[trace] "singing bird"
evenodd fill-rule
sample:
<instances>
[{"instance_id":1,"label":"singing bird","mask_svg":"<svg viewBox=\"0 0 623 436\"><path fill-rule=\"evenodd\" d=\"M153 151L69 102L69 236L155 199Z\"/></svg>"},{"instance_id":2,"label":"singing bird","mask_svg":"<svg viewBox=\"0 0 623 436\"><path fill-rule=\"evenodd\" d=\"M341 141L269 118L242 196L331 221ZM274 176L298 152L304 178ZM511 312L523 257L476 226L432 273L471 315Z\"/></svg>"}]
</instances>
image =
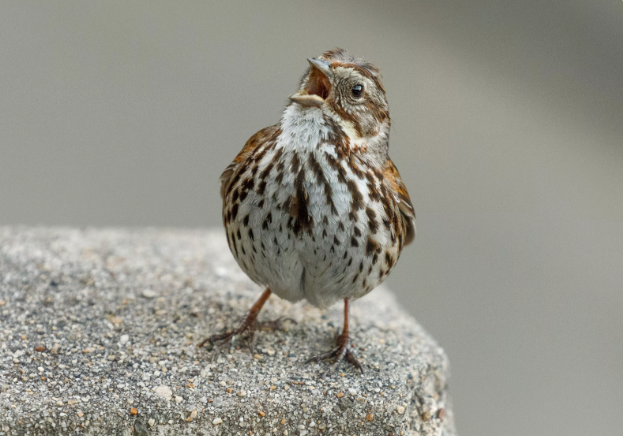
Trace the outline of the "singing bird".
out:
<instances>
[{"instance_id":1,"label":"singing bird","mask_svg":"<svg viewBox=\"0 0 623 436\"><path fill-rule=\"evenodd\" d=\"M390 123L389 109L379 70L373 65L338 48L324 53L320 57L308 59L310 65L302 78L298 92L291 96L279 123L261 130L251 137L220 177L224 227L231 252L245 273L265 290L238 328L209 337L198 345L227 343L235 336L246 333L251 347L259 311L272 293L291 302L306 300L318 308L326 308L339 300L344 301L344 325L332 350L312 358L308 362L333 359L335 366L344 359L363 372L350 345L348 314L350 302L367 294L384 280L396 263L404 246L415 238L415 212L407 191L398 171L388 155Z\"/></svg>"}]
</instances>

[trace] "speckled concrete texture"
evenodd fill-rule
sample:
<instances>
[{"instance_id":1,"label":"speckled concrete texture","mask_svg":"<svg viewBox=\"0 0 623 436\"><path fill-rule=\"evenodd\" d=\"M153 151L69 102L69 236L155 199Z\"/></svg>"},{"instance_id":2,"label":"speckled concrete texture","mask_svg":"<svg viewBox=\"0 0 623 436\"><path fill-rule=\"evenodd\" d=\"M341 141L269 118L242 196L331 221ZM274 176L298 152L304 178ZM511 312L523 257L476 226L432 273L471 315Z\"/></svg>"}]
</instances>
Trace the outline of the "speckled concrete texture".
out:
<instances>
[{"instance_id":1,"label":"speckled concrete texture","mask_svg":"<svg viewBox=\"0 0 623 436\"><path fill-rule=\"evenodd\" d=\"M455 435L447 393L448 361L439 345L409 316L399 309L391 293L381 287L352 305L352 329L358 357L366 369L363 377L345 364L324 379L320 377L328 363L304 365L305 359L331 347L341 321L341 305L324 312L302 303L292 305L272 296L259 319L274 319L284 315L294 318L299 324L287 323L284 332L257 332L254 355L239 340L219 354L195 347L202 338L236 323L261 292L234 263L220 229L212 231L35 229L31 228L0 228L0 435L344 435Z\"/></svg>"}]
</instances>

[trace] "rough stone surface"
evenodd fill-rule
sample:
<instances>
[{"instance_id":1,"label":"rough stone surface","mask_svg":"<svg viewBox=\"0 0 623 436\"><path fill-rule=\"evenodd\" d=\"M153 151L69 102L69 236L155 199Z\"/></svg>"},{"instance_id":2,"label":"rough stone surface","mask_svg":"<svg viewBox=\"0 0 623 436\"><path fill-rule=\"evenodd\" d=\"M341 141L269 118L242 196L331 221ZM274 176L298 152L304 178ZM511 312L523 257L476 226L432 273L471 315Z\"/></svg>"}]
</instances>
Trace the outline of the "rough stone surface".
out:
<instances>
[{"instance_id":1,"label":"rough stone surface","mask_svg":"<svg viewBox=\"0 0 623 436\"><path fill-rule=\"evenodd\" d=\"M448 362L442 350L412 318L399 309L390 292L379 288L352 306L352 327L358 355L366 370L363 377L345 364L325 379L319 378L328 363L304 365L303 360L330 347L342 320L339 305L324 313L303 303L293 305L272 297L259 318L273 319L286 314L299 322L280 332L258 332L253 356L241 341L217 354L195 348L200 339L235 323L259 295L260 289L245 276L232 259L221 231L99 230L0 228L0 435L354 435L455 435L447 394Z\"/></svg>"}]
</instances>

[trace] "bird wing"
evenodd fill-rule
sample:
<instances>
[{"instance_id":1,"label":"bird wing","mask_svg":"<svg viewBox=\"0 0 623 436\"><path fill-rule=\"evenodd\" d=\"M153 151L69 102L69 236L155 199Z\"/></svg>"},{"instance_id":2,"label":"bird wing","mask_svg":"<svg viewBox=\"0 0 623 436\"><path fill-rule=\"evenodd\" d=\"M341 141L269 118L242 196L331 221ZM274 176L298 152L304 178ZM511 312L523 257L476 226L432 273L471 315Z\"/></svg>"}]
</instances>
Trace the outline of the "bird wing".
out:
<instances>
[{"instance_id":1,"label":"bird wing","mask_svg":"<svg viewBox=\"0 0 623 436\"><path fill-rule=\"evenodd\" d=\"M219 178L220 186L220 194L223 200L224 200L233 175L239 167L239 163L235 159L230 165L229 164ZM239 154L236 159L241 155Z\"/></svg>"},{"instance_id":2,"label":"bird wing","mask_svg":"<svg viewBox=\"0 0 623 436\"><path fill-rule=\"evenodd\" d=\"M395 165L388 157L383 170L384 178L390 185L395 194L399 209L401 213L401 219L405 228L404 241L404 246L412 242L416 235L416 228L415 224L416 216L415 211L407 190Z\"/></svg>"},{"instance_id":3,"label":"bird wing","mask_svg":"<svg viewBox=\"0 0 623 436\"><path fill-rule=\"evenodd\" d=\"M255 150L269 138L275 139L279 132L279 128L278 125L273 125L265 128L257 132L249 139L233 161L226 168L219 178L220 186L220 194L223 200L224 200L232 183L240 176L240 172L244 170L244 164L249 156L253 154Z\"/></svg>"}]
</instances>

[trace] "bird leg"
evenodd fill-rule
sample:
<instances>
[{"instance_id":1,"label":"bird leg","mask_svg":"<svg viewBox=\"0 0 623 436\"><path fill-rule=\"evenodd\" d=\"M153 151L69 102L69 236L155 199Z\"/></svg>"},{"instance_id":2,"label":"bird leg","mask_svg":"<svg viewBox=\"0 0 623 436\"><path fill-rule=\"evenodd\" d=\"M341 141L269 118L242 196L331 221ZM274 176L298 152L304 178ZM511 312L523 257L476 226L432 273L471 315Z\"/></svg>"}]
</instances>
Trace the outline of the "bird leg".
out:
<instances>
[{"instance_id":1,"label":"bird leg","mask_svg":"<svg viewBox=\"0 0 623 436\"><path fill-rule=\"evenodd\" d=\"M341 361L345 360L363 373L362 365L358 362L353 351L349 334L349 301L346 297L344 300L344 324L342 332L336 337L336 347L326 352L313 357L307 360L305 363L313 363L328 359L333 359L334 361L330 367L324 372L322 377L324 377L330 372L336 369Z\"/></svg>"},{"instance_id":2,"label":"bird leg","mask_svg":"<svg viewBox=\"0 0 623 436\"><path fill-rule=\"evenodd\" d=\"M251 308L239 326L233 330L229 330L210 336L198 344L197 347L202 347L209 342L215 345L221 346L231 341L233 337L247 333L247 339L249 350L253 353L253 348L255 331L259 329L266 330L272 330L281 329L283 321L288 320L294 323L297 323L289 318L278 318L277 320L266 322L258 322L257 317L260 311L271 294L270 289L266 289Z\"/></svg>"}]
</instances>

